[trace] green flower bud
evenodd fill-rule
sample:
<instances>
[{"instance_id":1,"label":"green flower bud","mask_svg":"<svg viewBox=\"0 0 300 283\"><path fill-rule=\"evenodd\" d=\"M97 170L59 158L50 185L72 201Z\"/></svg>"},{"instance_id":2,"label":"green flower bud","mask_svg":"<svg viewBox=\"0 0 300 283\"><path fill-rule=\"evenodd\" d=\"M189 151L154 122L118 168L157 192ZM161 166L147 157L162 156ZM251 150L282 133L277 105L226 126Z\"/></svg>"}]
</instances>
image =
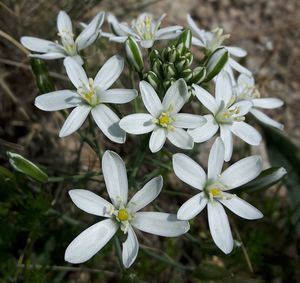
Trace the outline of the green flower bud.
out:
<instances>
[{"instance_id":1,"label":"green flower bud","mask_svg":"<svg viewBox=\"0 0 300 283\"><path fill-rule=\"evenodd\" d=\"M150 71L149 71L146 78L147 78L148 82L152 85L155 90L158 90L159 89L160 81L156 74L154 72Z\"/></svg>"},{"instance_id":2,"label":"green flower bud","mask_svg":"<svg viewBox=\"0 0 300 283\"><path fill-rule=\"evenodd\" d=\"M185 54L185 58L189 61L189 66L192 64L193 60L193 56L191 52L189 51L188 50Z\"/></svg>"},{"instance_id":3,"label":"green flower bud","mask_svg":"<svg viewBox=\"0 0 300 283\"><path fill-rule=\"evenodd\" d=\"M163 76L162 75L162 63L159 59L155 59L152 65L152 68L151 68L154 73L155 71L155 74L159 77Z\"/></svg>"},{"instance_id":4,"label":"green flower bud","mask_svg":"<svg viewBox=\"0 0 300 283\"><path fill-rule=\"evenodd\" d=\"M170 79L163 82L164 89L167 90L176 80L173 78Z\"/></svg>"},{"instance_id":5,"label":"green flower bud","mask_svg":"<svg viewBox=\"0 0 300 283\"><path fill-rule=\"evenodd\" d=\"M193 71L193 76L189 83L193 84L197 84L201 82L205 79L206 75L206 69L207 68L199 66L201 67L196 67Z\"/></svg>"},{"instance_id":6,"label":"green flower bud","mask_svg":"<svg viewBox=\"0 0 300 283\"><path fill-rule=\"evenodd\" d=\"M169 78L173 77L176 73L176 70L173 64L171 63L165 63L163 66L163 71L164 77L168 79Z\"/></svg>"},{"instance_id":7,"label":"green flower bud","mask_svg":"<svg viewBox=\"0 0 300 283\"><path fill-rule=\"evenodd\" d=\"M18 171L32 178L41 183L44 183L48 181L48 177L46 173L42 171L39 167L30 161L26 159L22 156L18 154L10 152L7 152L7 153L9 157L9 161L13 168Z\"/></svg>"},{"instance_id":8,"label":"green flower bud","mask_svg":"<svg viewBox=\"0 0 300 283\"><path fill-rule=\"evenodd\" d=\"M219 48L211 54L208 59L206 65L206 77L205 82L209 81L215 77L223 68L227 62L229 57L228 51L224 48Z\"/></svg>"},{"instance_id":9,"label":"green flower bud","mask_svg":"<svg viewBox=\"0 0 300 283\"><path fill-rule=\"evenodd\" d=\"M127 58L131 66L135 71L140 72L143 70L144 66L142 54L140 49L137 43L132 37L128 37L127 41L126 39L125 47Z\"/></svg>"},{"instance_id":10,"label":"green flower bud","mask_svg":"<svg viewBox=\"0 0 300 283\"><path fill-rule=\"evenodd\" d=\"M187 69L183 70L180 74L183 79L187 82L191 79L192 79L193 75L193 73L191 69Z\"/></svg>"},{"instance_id":11,"label":"green flower bud","mask_svg":"<svg viewBox=\"0 0 300 283\"><path fill-rule=\"evenodd\" d=\"M154 49L150 52L149 57L151 61L154 61L155 59L159 59L160 58L160 54L158 50Z\"/></svg>"},{"instance_id":12,"label":"green flower bud","mask_svg":"<svg viewBox=\"0 0 300 283\"><path fill-rule=\"evenodd\" d=\"M174 63L176 59L177 55L177 52L175 46L173 46L173 47L168 53L168 61L172 63Z\"/></svg>"},{"instance_id":13,"label":"green flower bud","mask_svg":"<svg viewBox=\"0 0 300 283\"><path fill-rule=\"evenodd\" d=\"M185 47L183 42L182 42L178 44L176 49L177 49L178 52L181 56L183 54Z\"/></svg>"},{"instance_id":14,"label":"green flower bud","mask_svg":"<svg viewBox=\"0 0 300 283\"><path fill-rule=\"evenodd\" d=\"M191 30L187 29L188 30L183 31L180 36L178 40L178 44L183 43L183 45L186 49L190 49L191 48L192 40L192 34Z\"/></svg>"}]
</instances>

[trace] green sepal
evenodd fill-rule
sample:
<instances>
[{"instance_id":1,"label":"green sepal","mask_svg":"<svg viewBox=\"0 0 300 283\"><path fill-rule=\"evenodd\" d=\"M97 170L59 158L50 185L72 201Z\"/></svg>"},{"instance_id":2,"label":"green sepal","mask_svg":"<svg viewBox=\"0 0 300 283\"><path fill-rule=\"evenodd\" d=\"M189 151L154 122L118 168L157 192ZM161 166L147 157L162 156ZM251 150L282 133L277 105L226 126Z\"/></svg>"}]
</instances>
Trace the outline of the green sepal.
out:
<instances>
[{"instance_id":1,"label":"green sepal","mask_svg":"<svg viewBox=\"0 0 300 283\"><path fill-rule=\"evenodd\" d=\"M126 39L125 47L127 58L131 66L134 70L138 72L142 72L144 65L142 54L140 49L137 43L132 37L128 37L127 41Z\"/></svg>"}]
</instances>

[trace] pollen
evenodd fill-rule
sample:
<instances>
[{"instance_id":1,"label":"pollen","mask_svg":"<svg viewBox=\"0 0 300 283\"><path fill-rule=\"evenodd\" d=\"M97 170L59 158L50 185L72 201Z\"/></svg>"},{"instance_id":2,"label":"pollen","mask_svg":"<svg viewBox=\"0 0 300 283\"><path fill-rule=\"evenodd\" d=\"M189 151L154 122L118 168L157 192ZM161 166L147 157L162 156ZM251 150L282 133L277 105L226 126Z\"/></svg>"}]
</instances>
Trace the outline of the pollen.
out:
<instances>
[{"instance_id":1,"label":"pollen","mask_svg":"<svg viewBox=\"0 0 300 283\"><path fill-rule=\"evenodd\" d=\"M212 188L211 190L210 188L210 193L211 193L213 197L220 196L221 194L221 190L217 188Z\"/></svg>"},{"instance_id":2,"label":"pollen","mask_svg":"<svg viewBox=\"0 0 300 283\"><path fill-rule=\"evenodd\" d=\"M171 121L171 119L167 114L163 113L162 113L159 118L159 123L160 125L165 126L169 125Z\"/></svg>"},{"instance_id":3,"label":"pollen","mask_svg":"<svg viewBox=\"0 0 300 283\"><path fill-rule=\"evenodd\" d=\"M122 208L123 209L119 209L117 216L117 218L121 221L125 221L129 219L129 214L126 209Z\"/></svg>"}]
</instances>

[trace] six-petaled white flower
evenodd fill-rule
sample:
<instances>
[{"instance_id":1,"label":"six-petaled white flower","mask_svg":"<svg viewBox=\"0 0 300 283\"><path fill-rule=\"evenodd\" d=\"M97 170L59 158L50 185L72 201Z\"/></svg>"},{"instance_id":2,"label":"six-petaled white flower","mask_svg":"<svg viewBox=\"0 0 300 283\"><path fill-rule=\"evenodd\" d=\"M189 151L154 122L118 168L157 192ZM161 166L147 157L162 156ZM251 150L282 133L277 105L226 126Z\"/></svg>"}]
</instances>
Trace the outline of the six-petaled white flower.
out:
<instances>
[{"instance_id":1,"label":"six-petaled white flower","mask_svg":"<svg viewBox=\"0 0 300 283\"><path fill-rule=\"evenodd\" d=\"M201 166L188 156L180 153L173 155L173 168L175 173L179 179L201 192L191 198L182 205L178 211L177 218L184 220L189 220L193 218L197 215L207 206L209 228L213 239L217 246L226 254L231 252L233 248L233 240L227 216L225 211L223 205L234 213L243 218L251 220L263 217L262 213L257 209L234 194L227 193L228 191L247 183L257 177L260 173L262 169L262 161L260 156L253 156L247 157L235 163L221 173L225 152L223 143L221 139L217 138L210 151L208 163L208 170L207 175L204 171Z\"/></svg>"},{"instance_id":2,"label":"six-petaled white flower","mask_svg":"<svg viewBox=\"0 0 300 283\"><path fill-rule=\"evenodd\" d=\"M145 81L140 82L140 90L143 102L146 108L150 114L143 113L131 114L121 119L120 123L120 127L128 133L137 135L152 132L149 143L150 150L153 152L159 151L163 146L166 140L167 139L176 146L183 149L193 149L193 138L183 129L192 129L200 126L204 124L205 120L202 116L198 115L179 113L189 96L187 86L183 79L178 79L167 91L162 102L160 100L157 94L151 85Z\"/></svg>"},{"instance_id":3,"label":"six-petaled white flower","mask_svg":"<svg viewBox=\"0 0 300 283\"><path fill-rule=\"evenodd\" d=\"M212 32L206 31L198 27L195 22L189 14L187 18L188 23L194 35L192 38L192 42L193 44L202 48L207 52L212 53L218 48L223 47L227 50L230 55L228 61L224 67L224 68L229 74L232 79L234 78L232 69L250 76L252 73L246 68L233 59L232 56L240 58L245 57L248 53L243 49L238 47L226 46L222 45L224 40L231 36L228 34L223 34L223 30L219 28L214 29Z\"/></svg>"},{"instance_id":4,"label":"six-petaled white flower","mask_svg":"<svg viewBox=\"0 0 300 283\"><path fill-rule=\"evenodd\" d=\"M107 218L91 226L76 237L67 248L65 254L65 260L71 263L81 263L88 260L104 247L109 240L113 237L119 228L127 235L127 239L123 244L122 259L123 263L126 268L130 267L133 263L138 253L139 245L134 229L153 234L166 237L175 237L186 233L189 229L189 225L188 221L182 221L177 219L176 215L162 212L140 212L140 210L154 200L159 194L163 185L163 180L161 176L156 177L151 180L128 201L128 184L125 165L122 159L115 153L111 151L106 151L103 156L102 163L102 170L108 193L112 203L89 191L77 189L69 191L71 197L76 206L88 213Z\"/></svg>"},{"instance_id":5,"label":"six-petaled white flower","mask_svg":"<svg viewBox=\"0 0 300 283\"><path fill-rule=\"evenodd\" d=\"M153 20L153 15L149 13L142 13L137 19L132 21L131 27L125 23L121 23L112 15L108 16L108 21L110 25L112 30L117 36L111 36L110 40L118 42L125 42L129 36L133 37L137 42L140 42L140 45L145 48L151 48L156 40L168 40L173 39L179 36L183 26L173 26L162 28L160 28L161 22L166 15L167 14L163 14L158 20Z\"/></svg>"},{"instance_id":6,"label":"six-petaled white flower","mask_svg":"<svg viewBox=\"0 0 300 283\"><path fill-rule=\"evenodd\" d=\"M234 87L236 92L237 98L238 100L242 101L244 100L252 102L253 106L250 111L257 119L264 123L268 125L276 128L282 130L284 126L280 123L272 119L265 114L259 110L260 108L265 109L273 109L281 107L283 105L283 101L277 98L260 98L260 94L258 90L255 86L255 82L253 76L250 77L242 73L238 78L237 83Z\"/></svg>"},{"instance_id":7,"label":"six-petaled white flower","mask_svg":"<svg viewBox=\"0 0 300 283\"><path fill-rule=\"evenodd\" d=\"M225 147L225 161L229 161L232 155L233 145L232 133L251 145L259 145L261 141L261 136L255 128L244 122L244 117L250 110L253 104L249 101L237 101L237 97L233 93L233 91L230 77L225 71L217 76L215 88L215 98L203 88L197 85L193 85L195 94L199 101L213 114L204 115L207 121L205 125L192 130L188 130L188 132L193 138L195 142L205 142L217 133L218 129L220 129L220 136L224 143Z\"/></svg>"},{"instance_id":8,"label":"six-petaled white flower","mask_svg":"<svg viewBox=\"0 0 300 283\"><path fill-rule=\"evenodd\" d=\"M35 101L35 105L40 109L46 111L55 111L75 107L66 120L59 134L60 138L70 135L81 127L90 112L96 123L103 133L111 140L117 143L125 143L126 134L119 126L119 118L105 103L121 104L126 103L134 99L137 95L137 91L133 89L109 89L114 82L119 78L124 66L124 60L119 56L115 55L106 62L99 71L94 79L88 78L83 68L73 58L65 58L64 63L69 78L78 91L68 90L61 90L48 93L38 96Z\"/></svg>"},{"instance_id":9,"label":"six-petaled white flower","mask_svg":"<svg viewBox=\"0 0 300 283\"><path fill-rule=\"evenodd\" d=\"M72 23L70 18L65 11L60 11L57 18L57 22L58 34L61 40L61 45L57 42L53 42L35 37L25 36L21 37L21 43L28 49L34 52L41 53L39 54L32 54L29 56L36 58L44 59L48 60L68 57L72 57L79 62L77 63L83 64L83 61L78 52L89 46L98 38L101 33L100 29L103 23L105 16L104 12L97 14L94 18L84 29L74 41L74 36Z\"/></svg>"}]
</instances>

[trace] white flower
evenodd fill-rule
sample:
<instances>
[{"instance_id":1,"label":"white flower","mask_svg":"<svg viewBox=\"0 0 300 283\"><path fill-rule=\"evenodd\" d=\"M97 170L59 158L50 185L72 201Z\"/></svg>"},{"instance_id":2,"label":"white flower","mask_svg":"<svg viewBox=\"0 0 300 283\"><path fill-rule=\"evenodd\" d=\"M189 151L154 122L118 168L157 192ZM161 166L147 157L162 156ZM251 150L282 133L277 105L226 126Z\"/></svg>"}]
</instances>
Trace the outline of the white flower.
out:
<instances>
[{"instance_id":1,"label":"white flower","mask_svg":"<svg viewBox=\"0 0 300 283\"><path fill-rule=\"evenodd\" d=\"M230 56L239 57L245 57L248 53L243 49L238 47L226 46L222 45L224 40L231 36L228 34L223 34L223 29L217 28L211 32L203 30L204 29L199 29L195 22L189 14L187 18L188 23L194 35L192 38L192 43L197 46L199 46L207 51L211 53L215 51L218 48L223 47L227 50L230 55L228 61L224 67L224 68L230 75L233 79L233 69L241 73L249 75L253 74L248 69L241 65Z\"/></svg>"},{"instance_id":2,"label":"white flower","mask_svg":"<svg viewBox=\"0 0 300 283\"><path fill-rule=\"evenodd\" d=\"M167 14L163 14L156 22L153 18L153 15L149 13L142 13L137 19L132 21L131 28L125 23L119 23L115 17L111 15L107 18L112 29L116 36L110 37L110 40L118 42L125 42L129 36L133 37L137 42L140 42L141 46L145 48L151 48L156 40L166 40L173 39L179 36L182 29L182 26L173 26L162 28L160 28L161 22L166 15Z\"/></svg>"},{"instance_id":3,"label":"white flower","mask_svg":"<svg viewBox=\"0 0 300 283\"><path fill-rule=\"evenodd\" d=\"M235 87L236 94L238 100L242 101L244 100L252 102L253 106L250 111L257 119L266 124L282 130L284 126L280 123L272 119L258 109L260 108L267 109L273 109L281 107L283 105L283 101L277 98L260 98L260 92L256 89L254 79L252 76L250 77L244 74L242 74L238 77L237 84Z\"/></svg>"},{"instance_id":4,"label":"white flower","mask_svg":"<svg viewBox=\"0 0 300 283\"><path fill-rule=\"evenodd\" d=\"M227 216L222 204L236 214L243 218L251 220L263 217L262 213L254 207L234 194L226 192L249 182L258 176L262 169L262 161L260 156L253 156L245 158L235 163L221 173L224 157L224 145L220 138L217 138L210 151L208 163L208 170L207 175L204 171L201 166L189 157L180 153L173 155L173 168L175 173L179 179L201 192L191 198L182 205L178 211L177 216L179 219L186 220L192 219L197 215L207 206L209 228L213 239L216 244L223 252L227 254L231 252L233 248L233 240Z\"/></svg>"},{"instance_id":5,"label":"white flower","mask_svg":"<svg viewBox=\"0 0 300 283\"><path fill-rule=\"evenodd\" d=\"M140 210L154 200L159 194L162 188L163 180L161 176L156 177L151 180L140 190L139 190L128 203L128 184L125 165L122 159L115 153L111 151L106 151L103 156L102 163L102 169L105 182L112 204L99 196L89 191L77 189L69 191L72 200L79 208L88 213L106 218L108 219L99 222L91 226L76 237L67 248L65 254L65 260L71 263L81 263L87 261L105 246L108 241L112 238L119 228L127 235L127 239L123 244L122 258L124 266L127 268L132 265L138 253L139 245L136 235L133 228L149 233L166 237L175 237L186 233L189 229L189 225L188 221L181 221L173 214L158 212L140 212Z\"/></svg>"},{"instance_id":6,"label":"white flower","mask_svg":"<svg viewBox=\"0 0 300 283\"><path fill-rule=\"evenodd\" d=\"M215 90L215 98L204 89L197 85L193 85L195 95L204 106L212 113L204 116L207 121L205 125L192 130L188 130L188 132L193 138L195 142L203 142L208 140L217 133L218 129L220 129L220 136L224 143L225 147L225 161L229 161L232 155L233 147L232 133L251 145L259 145L261 141L261 136L257 130L248 124L244 122L244 116L248 113L252 106L252 103L248 101L240 101L236 102L236 97L233 93L231 82L231 80L226 72L222 72L217 76Z\"/></svg>"},{"instance_id":7,"label":"white flower","mask_svg":"<svg viewBox=\"0 0 300 283\"><path fill-rule=\"evenodd\" d=\"M61 138L71 134L81 127L90 112L96 123L103 133L111 140L117 143L125 143L126 134L119 126L119 118L105 103L121 104L126 103L134 99L137 95L137 91L133 89L109 89L114 82L119 78L124 66L124 60L119 56L115 55L108 60L97 73L95 79L88 78L84 70L74 59L69 57L64 60L64 64L69 78L78 91L68 90L61 90L48 93L38 96L35 101L35 105L40 109L46 111L55 111L75 107L66 120L59 134Z\"/></svg>"},{"instance_id":8,"label":"white flower","mask_svg":"<svg viewBox=\"0 0 300 283\"><path fill-rule=\"evenodd\" d=\"M103 23L105 16L104 12L97 14L94 18L84 29L74 41L74 36L71 19L65 11L60 11L57 18L57 22L58 34L61 40L61 45L57 42L52 42L47 40L41 39L35 37L23 36L21 39L21 43L28 49L32 51L40 53L41 54L31 54L30 57L39 58L48 60L68 57L72 57L79 62L77 63L83 64L83 61L78 52L89 46L96 40L101 33L100 29Z\"/></svg>"},{"instance_id":9,"label":"white flower","mask_svg":"<svg viewBox=\"0 0 300 283\"><path fill-rule=\"evenodd\" d=\"M184 129L192 129L204 124L205 120L202 116L190 114L178 113L185 103L189 96L187 86L183 79L179 79L168 89L162 102L160 100L157 94L151 85L145 81L140 82L140 90L143 102L146 108L150 114L143 113L131 114L121 119L120 123L120 127L128 133L136 135L152 132L149 143L150 150L153 152L158 152L163 146L166 140L167 139L176 146L183 149L193 149L193 140L189 134Z\"/></svg>"}]
</instances>

